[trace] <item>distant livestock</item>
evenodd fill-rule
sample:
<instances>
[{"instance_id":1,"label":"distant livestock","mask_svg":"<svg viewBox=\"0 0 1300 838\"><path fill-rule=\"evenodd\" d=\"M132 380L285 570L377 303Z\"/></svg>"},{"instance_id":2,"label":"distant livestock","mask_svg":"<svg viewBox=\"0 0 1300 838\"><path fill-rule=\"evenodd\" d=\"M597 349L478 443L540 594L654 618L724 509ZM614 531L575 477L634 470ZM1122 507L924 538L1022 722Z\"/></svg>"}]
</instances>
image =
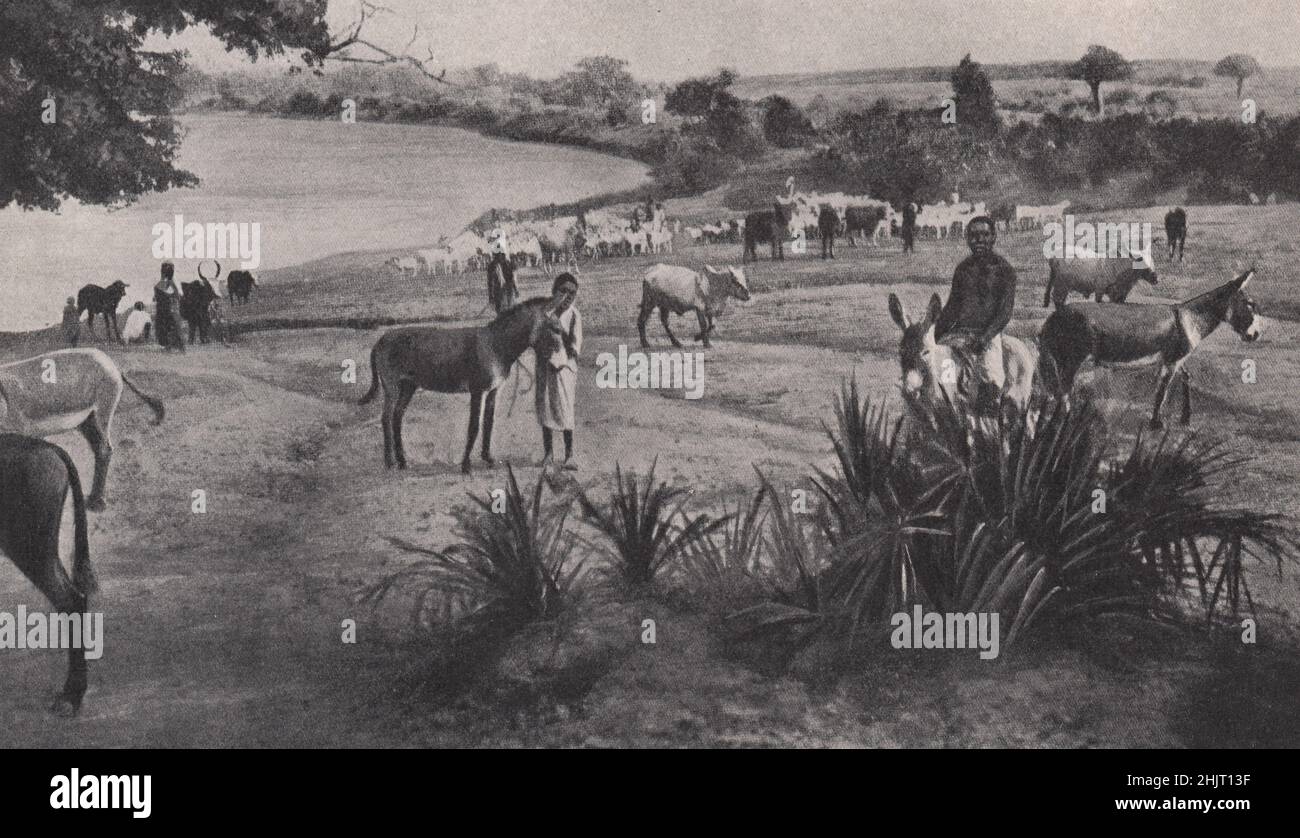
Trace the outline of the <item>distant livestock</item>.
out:
<instances>
[{"instance_id":1,"label":"distant livestock","mask_svg":"<svg viewBox=\"0 0 1300 838\"><path fill-rule=\"evenodd\" d=\"M92 284L85 285L79 291L77 299L78 315L89 310L90 314L87 320L87 327L91 335L94 335L94 319L98 314L104 317L106 337L122 343L122 339L116 316L117 309L129 285L119 280L105 288Z\"/></svg>"},{"instance_id":2,"label":"distant livestock","mask_svg":"<svg viewBox=\"0 0 1300 838\"><path fill-rule=\"evenodd\" d=\"M856 240L859 235L868 240L878 242L880 236L885 234L887 228L885 223L886 215L885 209L881 207L852 206L845 209L845 235L851 247L856 247Z\"/></svg>"},{"instance_id":3,"label":"distant livestock","mask_svg":"<svg viewBox=\"0 0 1300 838\"><path fill-rule=\"evenodd\" d=\"M24 435L0 433L0 551L7 555L21 571L47 598L57 613L64 615L83 615L89 620L89 597L96 586L90 558L86 509L78 472L68 453L56 445ZM78 713L87 687L87 666L83 631L69 647L66 681L51 710L67 718ZM70 492L72 497L73 549L70 577L59 557L60 530L65 502ZM26 626L18 626L18 632L26 632Z\"/></svg>"},{"instance_id":4,"label":"distant livestock","mask_svg":"<svg viewBox=\"0 0 1300 838\"><path fill-rule=\"evenodd\" d=\"M770 243L772 258L784 260L784 252L783 245L791 215L790 206L777 201L773 205L772 210L750 213L745 218L744 239L742 262L757 261L756 246L761 243Z\"/></svg>"},{"instance_id":5,"label":"distant livestock","mask_svg":"<svg viewBox=\"0 0 1300 838\"><path fill-rule=\"evenodd\" d=\"M1043 303L1046 308L1051 301L1058 308L1065 304L1071 291L1094 297L1095 301L1101 302L1104 294L1113 302L1122 304L1138 281L1145 281L1153 285L1157 285L1157 275L1148 249L1135 256L1125 254L1114 258L1100 257L1087 252L1068 259L1053 257L1048 260L1049 275Z\"/></svg>"},{"instance_id":6,"label":"distant livestock","mask_svg":"<svg viewBox=\"0 0 1300 838\"><path fill-rule=\"evenodd\" d=\"M391 268L399 274L404 276L409 274L412 278L416 276L420 273L420 262L415 256L395 257L386 260L385 265Z\"/></svg>"},{"instance_id":7,"label":"distant livestock","mask_svg":"<svg viewBox=\"0 0 1300 838\"><path fill-rule=\"evenodd\" d=\"M1185 209L1177 207L1166 214L1164 221L1169 251L1169 257L1172 261L1176 246L1179 261L1183 261L1183 251L1186 237L1187 219Z\"/></svg>"},{"instance_id":8,"label":"distant livestock","mask_svg":"<svg viewBox=\"0 0 1300 838\"><path fill-rule=\"evenodd\" d=\"M79 348L58 350L0 366L0 431L10 431L36 437L44 437L75 430L80 431L94 452L95 464L94 483L86 506L94 510L103 509L107 475L112 455L111 425L125 385L153 410L155 425L164 419L164 405L160 401L141 392L120 370L109 356L98 349ZM53 381L48 378L49 370L55 371Z\"/></svg>"},{"instance_id":9,"label":"distant livestock","mask_svg":"<svg viewBox=\"0 0 1300 838\"><path fill-rule=\"evenodd\" d=\"M211 327L211 305L219 296L209 279L203 276L200 264L198 281L182 283L182 296L180 302L180 311L182 319L188 324L189 344L195 343L196 337L204 344L209 343ZM221 268L217 262L217 276L219 277Z\"/></svg>"},{"instance_id":10,"label":"distant livestock","mask_svg":"<svg viewBox=\"0 0 1300 838\"><path fill-rule=\"evenodd\" d=\"M1071 203L1070 201L1064 201L1057 204L1040 206L1028 205L1016 205L1014 211L1016 227L1021 230L1041 227L1048 222L1062 220Z\"/></svg>"},{"instance_id":11,"label":"distant livestock","mask_svg":"<svg viewBox=\"0 0 1300 838\"><path fill-rule=\"evenodd\" d=\"M700 329L694 340L701 341L706 348L711 345L709 337L715 327L714 319L724 313L726 301L730 296L742 301L749 301L750 294L744 269L730 266L723 272L706 265L701 273L686 267L662 264L656 264L645 272L637 325L642 347L647 347L646 324L655 308L659 309L661 322L673 345L679 349L682 345L671 331L669 323L669 313L680 315L695 311Z\"/></svg>"},{"instance_id":12,"label":"distant livestock","mask_svg":"<svg viewBox=\"0 0 1300 838\"><path fill-rule=\"evenodd\" d=\"M257 284L255 276L251 272L244 270L232 270L227 277L227 285L230 297L230 303L232 307L238 302L247 305L250 300L252 290Z\"/></svg>"},{"instance_id":13,"label":"distant livestock","mask_svg":"<svg viewBox=\"0 0 1300 838\"><path fill-rule=\"evenodd\" d=\"M821 259L834 259L834 245L835 237L841 226L840 216L832 206L822 206L819 211L818 218L818 231L821 244Z\"/></svg>"}]
</instances>

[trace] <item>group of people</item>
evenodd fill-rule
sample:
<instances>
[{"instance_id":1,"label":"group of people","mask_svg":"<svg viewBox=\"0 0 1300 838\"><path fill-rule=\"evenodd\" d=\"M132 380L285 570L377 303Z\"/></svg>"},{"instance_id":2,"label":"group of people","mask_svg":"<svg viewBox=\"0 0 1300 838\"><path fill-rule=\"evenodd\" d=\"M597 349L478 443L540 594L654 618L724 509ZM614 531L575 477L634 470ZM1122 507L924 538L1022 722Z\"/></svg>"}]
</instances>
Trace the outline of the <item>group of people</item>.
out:
<instances>
[{"instance_id":1,"label":"group of people","mask_svg":"<svg viewBox=\"0 0 1300 838\"><path fill-rule=\"evenodd\" d=\"M135 302L121 331L122 340L127 344L148 342L152 334L165 351L185 351L185 326L181 310L184 294L180 283L175 280L175 264L168 261L161 263L160 279L154 286L154 316L150 315L143 302ZM65 343L75 347L80 339L81 314L75 298L68 297L63 311L62 328ZM223 295L214 288L214 299L210 306L209 317L216 322L223 322L220 310ZM224 328L221 339L225 340Z\"/></svg>"}]
</instances>

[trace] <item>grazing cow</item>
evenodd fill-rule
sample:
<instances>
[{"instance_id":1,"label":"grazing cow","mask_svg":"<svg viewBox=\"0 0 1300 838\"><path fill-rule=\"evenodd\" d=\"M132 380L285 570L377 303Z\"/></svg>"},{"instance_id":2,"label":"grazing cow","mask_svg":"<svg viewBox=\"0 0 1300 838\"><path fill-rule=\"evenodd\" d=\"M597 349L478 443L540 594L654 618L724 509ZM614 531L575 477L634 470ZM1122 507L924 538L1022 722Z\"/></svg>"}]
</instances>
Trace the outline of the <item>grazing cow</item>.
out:
<instances>
[{"instance_id":1,"label":"grazing cow","mask_svg":"<svg viewBox=\"0 0 1300 838\"><path fill-rule=\"evenodd\" d=\"M1137 304L1122 306L1109 303L1086 302L1058 308L1046 319L1039 336L1045 385L1052 394L1067 399L1080 366L1091 357L1100 367L1162 365L1150 425L1157 429L1163 427L1160 415L1173 375L1181 374L1184 396L1181 423L1191 422L1190 377L1184 363L1189 354L1224 321L1246 342L1258 340L1262 329L1254 301L1244 291L1254 273L1253 268L1222 286L1178 304Z\"/></svg>"},{"instance_id":2,"label":"grazing cow","mask_svg":"<svg viewBox=\"0 0 1300 838\"><path fill-rule=\"evenodd\" d=\"M840 226L840 217L833 207L823 204L818 214L818 230L822 248L821 259L834 258L834 244L835 236Z\"/></svg>"},{"instance_id":3,"label":"grazing cow","mask_svg":"<svg viewBox=\"0 0 1300 838\"><path fill-rule=\"evenodd\" d=\"M413 277L418 275L420 263L415 256L396 257L396 256L387 260L384 264L389 267L393 268L398 274L404 276L408 274Z\"/></svg>"},{"instance_id":4,"label":"grazing cow","mask_svg":"<svg viewBox=\"0 0 1300 838\"><path fill-rule=\"evenodd\" d=\"M1167 213L1164 219L1167 240L1169 248L1169 259L1173 259L1176 245L1179 261L1183 261L1183 250L1186 236L1187 220L1185 210L1179 206Z\"/></svg>"},{"instance_id":5,"label":"grazing cow","mask_svg":"<svg viewBox=\"0 0 1300 838\"><path fill-rule=\"evenodd\" d=\"M700 330L693 340L702 341L705 348L710 347L709 335L714 329L714 318L724 313L726 300L732 296L743 302L751 298L744 269L730 266L724 272L706 265L701 273L682 266L667 265L660 263L653 266L645 273L642 286L643 294L637 322L641 345L647 348L646 324L655 307L659 309L662 324L673 345L678 348L682 346L670 329L668 317L670 313L681 315L695 310Z\"/></svg>"},{"instance_id":6,"label":"grazing cow","mask_svg":"<svg viewBox=\"0 0 1300 838\"><path fill-rule=\"evenodd\" d=\"M783 243L792 214L792 205L784 205L779 201L773 203L772 210L747 214L745 220L742 264L747 261L757 261L756 246L760 243L771 243L772 259L784 260Z\"/></svg>"},{"instance_id":7,"label":"grazing cow","mask_svg":"<svg viewBox=\"0 0 1300 838\"><path fill-rule=\"evenodd\" d=\"M211 321L211 307L213 302L219 299L219 295L207 277L203 277L200 264L198 280L182 284L182 296L180 302L180 310L182 318L188 326L190 344L194 344L197 337L204 345L210 342ZM221 268L217 262L217 275L219 277Z\"/></svg>"},{"instance_id":8,"label":"grazing cow","mask_svg":"<svg viewBox=\"0 0 1300 838\"><path fill-rule=\"evenodd\" d=\"M22 573L43 593L57 613L71 619L89 619L89 598L96 588L89 552L86 507L77 470L69 455L56 445L26 436L0 433L0 551L9 556ZM76 644L70 646L65 683L51 710L66 718L78 713L88 684L84 628ZM74 533L71 578L64 568L59 557L60 528L65 501L71 492ZM26 632L26 626L18 626L18 632Z\"/></svg>"},{"instance_id":9,"label":"grazing cow","mask_svg":"<svg viewBox=\"0 0 1300 838\"><path fill-rule=\"evenodd\" d=\"M80 431L94 452L95 460L94 480L87 507L94 510L104 509L104 490L112 453L110 437L111 423L121 397L124 384L154 411L156 425L164 419L164 406L161 402L141 392L119 369L109 356L98 349L79 348L58 350L0 366L0 432L10 431L36 437L44 437L74 430Z\"/></svg>"},{"instance_id":10,"label":"grazing cow","mask_svg":"<svg viewBox=\"0 0 1300 838\"><path fill-rule=\"evenodd\" d=\"M856 234L862 234L865 239L876 240L881 233L886 214L883 207L850 206L845 209L845 235L848 239L851 247L856 247Z\"/></svg>"},{"instance_id":11,"label":"grazing cow","mask_svg":"<svg viewBox=\"0 0 1300 838\"><path fill-rule=\"evenodd\" d=\"M973 384L973 376L963 375L959 377L943 374L945 370L968 370L969 366L959 358L953 348L935 340L935 325L942 310L942 303L937 293L932 295L924 318L913 322L898 297L891 293L887 301L891 317L903 332L899 347L903 394L908 398L923 397L936 405L945 393L953 403L968 401L961 391ZM1037 360L1034 353L1025 342L1013 336L1002 334L1004 383L1000 394L1001 400L1014 406L1020 415L1027 415Z\"/></svg>"},{"instance_id":12,"label":"grazing cow","mask_svg":"<svg viewBox=\"0 0 1300 838\"><path fill-rule=\"evenodd\" d=\"M544 297L527 300L499 314L491 323L480 327L451 328L435 327L404 327L387 332L376 343L371 353L372 386L358 404L368 404L382 388L384 397L382 419L385 465L406 469L402 430L403 417L415 392L420 388L443 393L469 392L471 408L466 445L461 465L462 474L471 473L471 454L482 419L483 439L480 458L490 467L494 464L491 448L496 393L520 355L531 346L539 359L546 359L563 347L563 330L555 314L553 299Z\"/></svg>"},{"instance_id":13,"label":"grazing cow","mask_svg":"<svg viewBox=\"0 0 1300 838\"><path fill-rule=\"evenodd\" d=\"M1148 249L1136 256L1124 255L1114 258L1099 257L1086 250L1069 259L1054 257L1049 259L1049 276L1043 303L1045 307L1052 301L1058 309L1064 305L1070 293L1075 291L1094 298L1099 303L1105 293L1113 303L1123 303L1139 279L1157 285L1157 275Z\"/></svg>"},{"instance_id":14,"label":"grazing cow","mask_svg":"<svg viewBox=\"0 0 1300 838\"><path fill-rule=\"evenodd\" d=\"M232 270L227 276L227 284L230 296L230 301L232 308L238 301L245 305L249 303L253 287L257 284L255 276L251 272L244 270Z\"/></svg>"},{"instance_id":15,"label":"grazing cow","mask_svg":"<svg viewBox=\"0 0 1300 838\"><path fill-rule=\"evenodd\" d=\"M77 299L78 316L89 309L90 315L87 320L87 327L93 338L94 335L93 323L96 315L104 315L106 337L111 339L115 336L119 343L122 339L116 317L117 309L129 285L119 280L114 282L106 288L91 284L87 284L80 289Z\"/></svg>"}]
</instances>

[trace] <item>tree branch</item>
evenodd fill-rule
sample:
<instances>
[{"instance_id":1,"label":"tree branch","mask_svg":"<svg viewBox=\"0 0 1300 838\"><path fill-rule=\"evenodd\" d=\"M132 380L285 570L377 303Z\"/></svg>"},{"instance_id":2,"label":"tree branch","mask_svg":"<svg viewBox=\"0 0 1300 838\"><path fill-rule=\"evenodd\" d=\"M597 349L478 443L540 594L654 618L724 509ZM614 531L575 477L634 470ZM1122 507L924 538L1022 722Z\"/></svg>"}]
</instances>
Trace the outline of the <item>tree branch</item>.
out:
<instances>
[{"instance_id":1,"label":"tree branch","mask_svg":"<svg viewBox=\"0 0 1300 838\"><path fill-rule=\"evenodd\" d=\"M444 66L439 73L432 72L430 66L436 66L432 47L428 48L428 58L420 59L409 53L419 37L419 26L415 25L411 39L400 52L394 52L361 37L366 22L381 12L392 13L392 9L363 0L357 20L345 37L328 45L319 57L324 60L377 65L404 65L413 68L432 81L449 86L457 86L446 79L447 70ZM377 57L363 57L350 54L354 47L360 47L377 53Z\"/></svg>"}]
</instances>

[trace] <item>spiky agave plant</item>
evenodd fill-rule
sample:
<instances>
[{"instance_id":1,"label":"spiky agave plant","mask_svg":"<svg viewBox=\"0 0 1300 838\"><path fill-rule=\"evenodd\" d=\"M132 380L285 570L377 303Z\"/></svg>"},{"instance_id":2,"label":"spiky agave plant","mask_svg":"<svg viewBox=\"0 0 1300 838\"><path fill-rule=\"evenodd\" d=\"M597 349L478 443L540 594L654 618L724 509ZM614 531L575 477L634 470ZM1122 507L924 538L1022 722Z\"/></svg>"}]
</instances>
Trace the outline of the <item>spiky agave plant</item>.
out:
<instances>
[{"instance_id":1,"label":"spiky agave plant","mask_svg":"<svg viewBox=\"0 0 1300 838\"><path fill-rule=\"evenodd\" d=\"M694 591L728 603L733 601L756 580L763 554L764 527L767 516L766 501L768 486L764 484L746 501L738 497L733 508L724 503L721 527L715 532L690 542L682 554L681 569L688 585Z\"/></svg>"},{"instance_id":2,"label":"spiky agave plant","mask_svg":"<svg viewBox=\"0 0 1300 838\"><path fill-rule=\"evenodd\" d=\"M522 494L512 468L508 468L503 511L493 509L498 499L470 496L477 508L457 509L456 544L444 551L426 548L392 536L387 540L404 551L428 557L362 590L362 601L377 602L396 590L404 590L414 595L416 623L428 626L431 610L441 606L445 616L450 611L455 632L503 636L531 621L554 617L568 605L585 562L574 555L575 539L565 530L571 499L544 510L542 503L544 479L540 477L527 498Z\"/></svg>"},{"instance_id":3,"label":"spiky agave plant","mask_svg":"<svg viewBox=\"0 0 1300 838\"><path fill-rule=\"evenodd\" d=\"M583 489L577 498L585 518L609 539L614 566L629 583L639 586L649 584L667 566L680 556L691 543L723 526L726 521L713 519L706 515L688 516L683 510L686 492L654 480L657 457L640 485L635 471L624 474L616 462L614 488L606 505L602 506L592 501Z\"/></svg>"}]
</instances>

